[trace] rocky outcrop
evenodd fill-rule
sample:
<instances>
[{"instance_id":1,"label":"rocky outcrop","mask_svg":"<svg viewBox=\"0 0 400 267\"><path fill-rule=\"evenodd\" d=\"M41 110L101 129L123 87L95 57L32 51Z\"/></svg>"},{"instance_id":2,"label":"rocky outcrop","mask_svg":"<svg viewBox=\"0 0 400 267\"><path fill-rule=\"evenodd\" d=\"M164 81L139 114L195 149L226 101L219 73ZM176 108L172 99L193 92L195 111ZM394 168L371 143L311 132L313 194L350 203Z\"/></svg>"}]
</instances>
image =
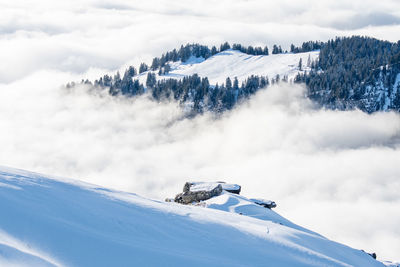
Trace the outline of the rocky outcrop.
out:
<instances>
[{"instance_id":1,"label":"rocky outcrop","mask_svg":"<svg viewBox=\"0 0 400 267\"><path fill-rule=\"evenodd\" d=\"M185 204L196 203L206 200L219 195L224 191L236 194L240 194L241 186L236 184L228 184L219 180L218 182L186 182L183 188L183 192L176 195L175 199L166 199L167 202L171 202L173 201L179 203Z\"/></svg>"},{"instance_id":2,"label":"rocky outcrop","mask_svg":"<svg viewBox=\"0 0 400 267\"><path fill-rule=\"evenodd\" d=\"M367 252L363 250L360 251L362 251L370 256L375 259L377 258L377 256L375 252L371 253Z\"/></svg>"},{"instance_id":3,"label":"rocky outcrop","mask_svg":"<svg viewBox=\"0 0 400 267\"><path fill-rule=\"evenodd\" d=\"M204 190L209 191L216 187L219 183L220 184L223 190L231 193L240 194L241 188L241 186L236 184L230 184L220 181L216 182L187 182L184 187L183 192L192 191L199 191Z\"/></svg>"},{"instance_id":4,"label":"rocky outcrop","mask_svg":"<svg viewBox=\"0 0 400 267\"><path fill-rule=\"evenodd\" d=\"M189 204L194 202L198 202L206 200L212 198L212 197L220 195L223 189L222 188L221 184L217 183L216 183L211 187L210 185L206 188L202 190L191 190L192 183L187 182L184 186L183 191L183 193L179 193L175 198L174 201L180 203L185 204Z\"/></svg>"},{"instance_id":5,"label":"rocky outcrop","mask_svg":"<svg viewBox=\"0 0 400 267\"><path fill-rule=\"evenodd\" d=\"M224 182L219 181L217 182L186 182L183 188L183 192L176 195L174 199L167 198L166 201L169 202L175 202L183 204L193 204L201 202L220 195L224 191L235 194L240 194L241 186L236 184L228 184ZM252 202L259 205L269 209L275 208L276 204L274 201L262 199L251 199Z\"/></svg>"},{"instance_id":6,"label":"rocky outcrop","mask_svg":"<svg viewBox=\"0 0 400 267\"><path fill-rule=\"evenodd\" d=\"M269 209L275 208L277 206L275 202L270 200L260 199L249 199L254 202L254 203Z\"/></svg>"},{"instance_id":7,"label":"rocky outcrop","mask_svg":"<svg viewBox=\"0 0 400 267\"><path fill-rule=\"evenodd\" d=\"M228 192L236 194L240 194L241 188L241 186L236 184L228 184L224 182L223 182L219 181L221 182L217 182L221 184L223 190L227 191Z\"/></svg>"}]
</instances>

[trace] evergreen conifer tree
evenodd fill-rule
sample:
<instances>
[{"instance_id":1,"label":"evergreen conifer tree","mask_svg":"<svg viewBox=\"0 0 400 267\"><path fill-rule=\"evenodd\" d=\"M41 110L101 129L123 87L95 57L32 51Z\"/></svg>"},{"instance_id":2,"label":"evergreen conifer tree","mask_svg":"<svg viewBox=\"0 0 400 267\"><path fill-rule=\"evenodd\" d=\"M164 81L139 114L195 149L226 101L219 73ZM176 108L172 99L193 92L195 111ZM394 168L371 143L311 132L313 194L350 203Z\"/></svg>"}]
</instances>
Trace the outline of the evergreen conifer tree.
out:
<instances>
[{"instance_id":1,"label":"evergreen conifer tree","mask_svg":"<svg viewBox=\"0 0 400 267\"><path fill-rule=\"evenodd\" d=\"M148 65L145 63L141 63L139 69L139 74L143 73L144 72L148 71Z\"/></svg>"}]
</instances>

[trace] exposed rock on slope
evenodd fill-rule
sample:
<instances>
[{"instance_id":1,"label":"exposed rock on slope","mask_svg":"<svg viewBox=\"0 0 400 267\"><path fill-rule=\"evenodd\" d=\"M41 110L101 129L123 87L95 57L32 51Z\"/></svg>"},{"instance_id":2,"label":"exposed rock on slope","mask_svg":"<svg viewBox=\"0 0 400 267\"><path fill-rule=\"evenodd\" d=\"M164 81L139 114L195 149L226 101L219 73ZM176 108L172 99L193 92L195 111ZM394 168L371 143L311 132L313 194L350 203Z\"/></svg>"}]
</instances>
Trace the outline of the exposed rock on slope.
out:
<instances>
[{"instance_id":1,"label":"exposed rock on slope","mask_svg":"<svg viewBox=\"0 0 400 267\"><path fill-rule=\"evenodd\" d=\"M184 188L184 192L179 194L176 196L174 201L180 203L185 204L189 204L194 202L198 202L209 199L215 196L218 196L222 191L222 186L219 184L217 184L209 190L202 190L192 191L190 190L190 186L185 186L189 183L186 183Z\"/></svg>"},{"instance_id":2,"label":"exposed rock on slope","mask_svg":"<svg viewBox=\"0 0 400 267\"><path fill-rule=\"evenodd\" d=\"M277 206L275 202L270 200L260 199L249 199L252 201L256 204L257 204L266 208L270 208L268 209L275 208Z\"/></svg>"},{"instance_id":3,"label":"exposed rock on slope","mask_svg":"<svg viewBox=\"0 0 400 267\"><path fill-rule=\"evenodd\" d=\"M221 194L223 190L227 191L232 193L239 194L241 190L241 186L234 184L227 184L224 182L217 182L213 183L207 182L186 182L183 188L183 192L176 195L174 201L179 203L186 204L203 201L219 195ZM169 199L166 200L169 202Z\"/></svg>"}]
</instances>

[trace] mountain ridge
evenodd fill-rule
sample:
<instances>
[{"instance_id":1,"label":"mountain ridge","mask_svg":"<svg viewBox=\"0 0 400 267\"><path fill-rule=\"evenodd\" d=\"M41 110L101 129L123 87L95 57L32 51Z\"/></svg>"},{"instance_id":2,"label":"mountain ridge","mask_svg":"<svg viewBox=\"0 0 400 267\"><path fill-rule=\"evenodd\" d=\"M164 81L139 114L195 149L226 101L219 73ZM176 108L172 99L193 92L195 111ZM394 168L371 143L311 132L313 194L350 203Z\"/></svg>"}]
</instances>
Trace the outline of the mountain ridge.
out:
<instances>
[{"instance_id":1,"label":"mountain ridge","mask_svg":"<svg viewBox=\"0 0 400 267\"><path fill-rule=\"evenodd\" d=\"M259 90L280 82L306 84L308 97L321 107L340 110L359 109L368 113L379 111L400 110L400 42L392 43L367 37L353 36L333 39L326 42L306 42L300 47L291 46L290 53L275 45L270 55L267 47L246 48L239 44L230 45L226 42L218 49L196 44L182 46L164 54L159 58L154 58L151 67L144 63L140 64L139 71L131 65L122 76L118 72L113 76L105 75L94 82L82 80L83 84L99 89L107 89L111 95L120 95L131 97L148 93L155 101L172 100L178 101L189 113L198 114L206 111L221 112L232 109L236 104L245 100ZM67 84L67 88L75 87L75 83Z\"/></svg>"}]
</instances>

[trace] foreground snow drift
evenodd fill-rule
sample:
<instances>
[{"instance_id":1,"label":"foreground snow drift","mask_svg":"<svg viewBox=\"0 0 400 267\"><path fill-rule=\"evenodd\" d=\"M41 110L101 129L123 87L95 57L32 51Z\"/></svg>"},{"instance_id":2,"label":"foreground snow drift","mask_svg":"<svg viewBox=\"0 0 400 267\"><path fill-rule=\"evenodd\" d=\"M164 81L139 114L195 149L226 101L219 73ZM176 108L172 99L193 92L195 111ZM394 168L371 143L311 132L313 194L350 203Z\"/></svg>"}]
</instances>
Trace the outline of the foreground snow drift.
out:
<instances>
[{"instance_id":1,"label":"foreground snow drift","mask_svg":"<svg viewBox=\"0 0 400 267\"><path fill-rule=\"evenodd\" d=\"M196 206L189 206L146 199L133 194L114 191L70 180L55 179L32 173L1 167L0 172L0 266L183 266L189 263L194 266L206 265L213 266L384 266L363 252L329 240L319 235L293 224L273 211L262 207L242 196L226 193L202 203L206 207Z\"/></svg>"}]
</instances>

